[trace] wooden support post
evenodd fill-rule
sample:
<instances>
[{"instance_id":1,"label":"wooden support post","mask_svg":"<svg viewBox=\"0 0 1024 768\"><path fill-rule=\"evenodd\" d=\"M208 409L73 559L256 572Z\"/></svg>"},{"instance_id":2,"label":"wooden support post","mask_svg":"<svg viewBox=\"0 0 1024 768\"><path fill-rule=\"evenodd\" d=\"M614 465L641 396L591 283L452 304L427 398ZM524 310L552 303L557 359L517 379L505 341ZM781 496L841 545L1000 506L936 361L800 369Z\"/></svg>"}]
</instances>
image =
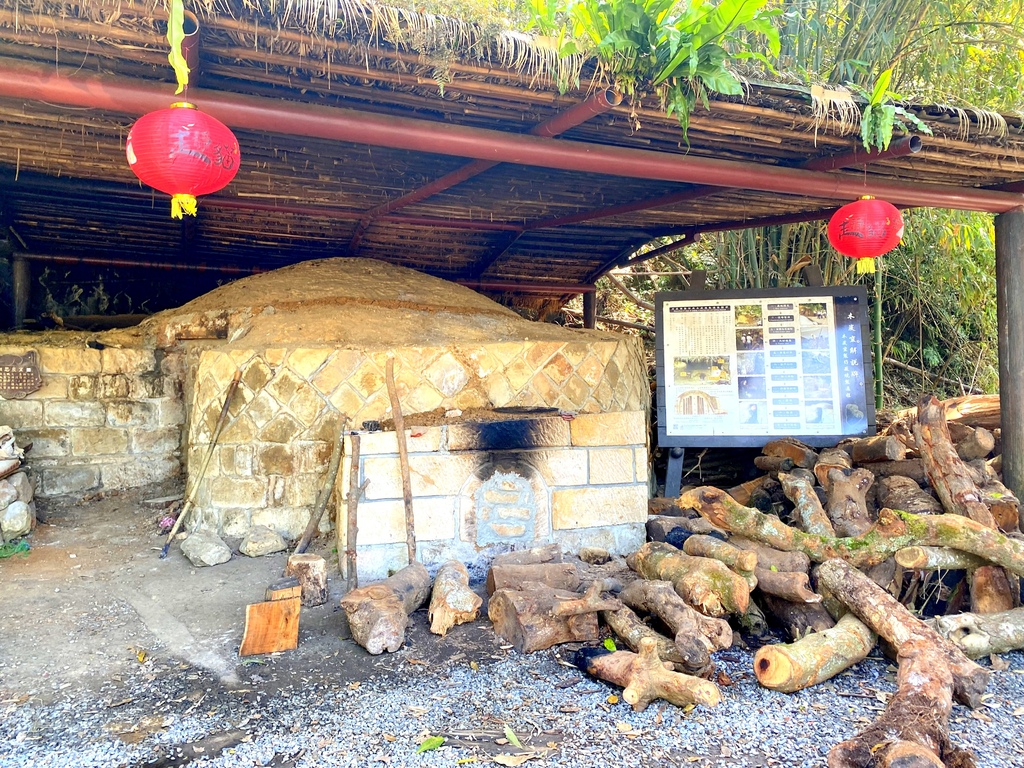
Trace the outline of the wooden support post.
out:
<instances>
[{"instance_id":1,"label":"wooden support post","mask_svg":"<svg viewBox=\"0 0 1024 768\"><path fill-rule=\"evenodd\" d=\"M1024 206L995 217L996 278L1000 406L1002 425L1003 483L1020 499L1024 492L1024 307L1019 300L1024 290Z\"/></svg>"},{"instance_id":2,"label":"wooden support post","mask_svg":"<svg viewBox=\"0 0 1024 768\"><path fill-rule=\"evenodd\" d=\"M587 292L582 294L583 304L583 323L585 328L592 329L596 328L597 308L597 297L596 292Z\"/></svg>"},{"instance_id":3,"label":"wooden support post","mask_svg":"<svg viewBox=\"0 0 1024 768\"><path fill-rule=\"evenodd\" d=\"M31 290L31 281L30 266L28 260L21 256L15 255L12 262L13 308L13 324L15 329L23 328L28 312Z\"/></svg>"}]
</instances>

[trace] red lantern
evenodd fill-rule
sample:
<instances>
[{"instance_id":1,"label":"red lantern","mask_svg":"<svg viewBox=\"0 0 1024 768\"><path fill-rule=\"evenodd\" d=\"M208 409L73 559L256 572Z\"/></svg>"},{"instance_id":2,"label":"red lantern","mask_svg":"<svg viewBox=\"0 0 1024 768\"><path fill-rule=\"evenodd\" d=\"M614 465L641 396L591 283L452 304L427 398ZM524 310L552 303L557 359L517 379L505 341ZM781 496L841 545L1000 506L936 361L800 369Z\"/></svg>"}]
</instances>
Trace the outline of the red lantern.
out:
<instances>
[{"instance_id":1,"label":"red lantern","mask_svg":"<svg viewBox=\"0 0 1024 768\"><path fill-rule=\"evenodd\" d=\"M828 238L833 247L842 254L857 260L857 272L862 274L875 272L874 259L894 249L901 241L904 231L904 224L900 211L890 203L867 196L843 206L833 215L828 225Z\"/></svg>"},{"instance_id":2,"label":"red lantern","mask_svg":"<svg viewBox=\"0 0 1024 768\"><path fill-rule=\"evenodd\" d=\"M138 119L130 130L126 144L127 159L132 170L144 183L172 196L172 217L181 219L183 214L196 215L196 197L220 190L234 178L240 163L239 145L231 130L218 120L200 111L192 104L179 102L169 108L149 113Z\"/></svg>"}]
</instances>

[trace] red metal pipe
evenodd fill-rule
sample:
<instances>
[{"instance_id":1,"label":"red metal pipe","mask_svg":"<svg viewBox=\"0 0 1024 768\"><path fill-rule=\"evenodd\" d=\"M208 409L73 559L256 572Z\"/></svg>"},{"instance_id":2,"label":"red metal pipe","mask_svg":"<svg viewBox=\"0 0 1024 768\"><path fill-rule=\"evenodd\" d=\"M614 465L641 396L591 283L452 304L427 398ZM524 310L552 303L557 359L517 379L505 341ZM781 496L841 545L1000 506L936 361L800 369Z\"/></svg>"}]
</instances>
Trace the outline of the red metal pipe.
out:
<instances>
[{"instance_id":1,"label":"red metal pipe","mask_svg":"<svg viewBox=\"0 0 1024 768\"><path fill-rule=\"evenodd\" d=\"M722 188L704 184L679 192L565 216L528 222L524 228L528 231L596 220L639 211L664 207L703 198L715 194L725 192ZM923 144L919 136L908 136L892 141L888 150L867 152L855 150L846 153L816 158L801 163L798 167L806 170L829 171L856 165L862 165L885 159L905 156L919 152ZM1007 191L1024 191L1020 190L1002 190Z\"/></svg>"},{"instance_id":2,"label":"red metal pipe","mask_svg":"<svg viewBox=\"0 0 1024 768\"><path fill-rule=\"evenodd\" d=\"M596 285L535 282L523 282L468 280L454 279L454 283L480 291L539 294L544 295L571 294L581 294L592 293L596 291Z\"/></svg>"},{"instance_id":3,"label":"red metal pipe","mask_svg":"<svg viewBox=\"0 0 1024 768\"><path fill-rule=\"evenodd\" d=\"M419 188L367 211L360 220L349 242L348 253L355 254L367 230L375 220L395 211L421 201L477 176L500 163L491 161L476 160L428 183ZM550 138L579 125L592 117L607 111L622 102L621 94L610 90L600 90L587 99L533 127L528 133Z\"/></svg>"},{"instance_id":4,"label":"red metal pipe","mask_svg":"<svg viewBox=\"0 0 1024 768\"><path fill-rule=\"evenodd\" d=\"M923 185L760 165L751 163L561 140L389 116L246 95L197 89L189 94L204 110L234 128L364 144L571 171L684 183L702 183L717 186L847 201L869 194L896 204L1001 213L1022 206L1024 195L946 185ZM123 82L105 77L71 78L55 74L51 67L5 62L0 84L0 97L36 100L65 105L139 114L165 107L170 100L164 83Z\"/></svg>"},{"instance_id":5,"label":"red metal pipe","mask_svg":"<svg viewBox=\"0 0 1024 768\"><path fill-rule=\"evenodd\" d=\"M21 253L16 256L32 261L77 265L106 266L124 268L137 268L182 271L209 272L245 275L268 271L259 267L246 267L227 265L216 265L147 261L140 261L110 257L75 256Z\"/></svg>"}]
</instances>

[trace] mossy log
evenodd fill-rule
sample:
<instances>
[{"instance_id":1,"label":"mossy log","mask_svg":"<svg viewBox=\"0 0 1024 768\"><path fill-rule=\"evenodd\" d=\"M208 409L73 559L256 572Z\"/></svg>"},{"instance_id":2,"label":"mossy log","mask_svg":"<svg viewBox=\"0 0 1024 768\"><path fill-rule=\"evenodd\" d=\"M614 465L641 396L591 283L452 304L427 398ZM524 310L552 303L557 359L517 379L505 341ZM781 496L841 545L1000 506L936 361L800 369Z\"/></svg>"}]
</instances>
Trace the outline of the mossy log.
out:
<instances>
[{"instance_id":1,"label":"mossy log","mask_svg":"<svg viewBox=\"0 0 1024 768\"><path fill-rule=\"evenodd\" d=\"M955 747L949 742L948 725L953 697L971 707L979 707L990 673L969 659L954 645L912 615L893 597L845 562L835 559L822 565L818 573L820 583L834 596L843 602L871 629L897 649L897 691L879 718L854 737L835 746L828 755L828 768L881 768L972 765L970 755Z\"/></svg>"},{"instance_id":2,"label":"mossy log","mask_svg":"<svg viewBox=\"0 0 1024 768\"><path fill-rule=\"evenodd\" d=\"M748 605L747 611L736 619L738 625L746 635L756 638L765 637L769 632L767 619L763 610L752 596Z\"/></svg>"},{"instance_id":3,"label":"mossy log","mask_svg":"<svg viewBox=\"0 0 1024 768\"><path fill-rule=\"evenodd\" d=\"M752 574L757 566L757 555L755 551L743 550L712 536L696 534L690 536L684 541L683 550L686 554L697 557L708 557L718 560L734 571L745 577Z\"/></svg>"},{"instance_id":4,"label":"mossy log","mask_svg":"<svg viewBox=\"0 0 1024 768\"><path fill-rule=\"evenodd\" d=\"M1024 608L1017 608L998 613L982 614L967 613L937 617L926 622L940 634L959 648L970 658L979 658L993 654L999 654L1024 648Z\"/></svg>"},{"instance_id":5,"label":"mossy log","mask_svg":"<svg viewBox=\"0 0 1024 768\"><path fill-rule=\"evenodd\" d=\"M763 593L775 596L792 602L813 603L821 603L822 597L811 589L807 573L796 572L774 571L759 567L755 571L758 589Z\"/></svg>"},{"instance_id":6,"label":"mossy log","mask_svg":"<svg viewBox=\"0 0 1024 768\"><path fill-rule=\"evenodd\" d=\"M981 500L989 509L993 516L998 527L1005 532L1020 531L1020 503L1016 496L1002 483L998 474L991 463L981 459L967 463L968 469L981 494Z\"/></svg>"},{"instance_id":7,"label":"mossy log","mask_svg":"<svg viewBox=\"0 0 1024 768\"><path fill-rule=\"evenodd\" d=\"M372 655L378 655L384 651L395 652L403 645L409 615L423 604L430 595L431 579L425 567L420 563L414 562L384 581L352 590L341 599L341 607L345 610L353 640L363 647Z\"/></svg>"},{"instance_id":8,"label":"mossy log","mask_svg":"<svg viewBox=\"0 0 1024 768\"><path fill-rule=\"evenodd\" d=\"M790 572L808 572L811 564L810 558L805 553L794 551L783 551L743 536L734 535L729 538L729 543L738 548L755 552L758 559L757 565L765 569Z\"/></svg>"},{"instance_id":9,"label":"mossy log","mask_svg":"<svg viewBox=\"0 0 1024 768\"><path fill-rule=\"evenodd\" d=\"M733 632L727 621L703 615L685 602L669 581L651 580L637 580L623 589L619 597L629 607L657 617L675 634L675 641L682 651L690 642L690 638L696 638L712 652L730 647L733 641Z\"/></svg>"},{"instance_id":10,"label":"mossy log","mask_svg":"<svg viewBox=\"0 0 1024 768\"><path fill-rule=\"evenodd\" d=\"M834 626L836 622L821 602L815 603L796 603L759 592L757 598L763 606L765 614L771 620L772 624L782 628L795 641L811 633L822 632Z\"/></svg>"},{"instance_id":11,"label":"mossy log","mask_svg":"<svg viewBox=\"0 0 1024 768\"><path fill-rule=\"evenodd\" d=\"M819 484L827 491L830 486L827 474L833 469L842 470L850 470L854 467L848 452L841 448L829 448L821 451L813 470Z\"/></svg>"},{"instance_id":12,"label":"mossy log","mask_svg":"<svg viewBox=\"0 0 1024 768\"><path fill-rule=\"evenodd\" d=\"M686 492L680 501L695 509L713 524L744 537L759 541L779 550L802 552L815 562L823 562L832 558L842 558L857 567L871 567L892 556L900 549L914 545L951 547L983 557L991 563L1002 566L1019 576L1024 576L1024 543L962 516L948 515L919 516L883 509L875 526L860 537L834 538L811 535L786 525L776 518L737 504L719 489L706 486Z\"/></svg>"},{"instance_id":13,"label":"mossy log","mask_svg":"<svg viewBox=\"0 0 1024 768\"><path fill-rule=\"evenodd\" d=\"M623 604L616 599L601 598L600 583L594 582L584 596L538 583L525 583L520 590L498 589L488 602L488 615L498 636L513 644L521 653L549 648L557 644L572 642L588 642L598 639L597 612L608 610L618 610Z\"/></svg>"},{"instance_id":14,"label":"mossy log","mask_svg":"<svg viewBox=\"0 0 1024 768\"><path fill-rule=\"evenodd\" d=\"M669 670L658 656L656 642L648 637L641 641L639 653L624 651L602 653L600 649L585 649L577 654L577 666L589 674L624 688L623 697L637 712L643 711L654 699L663 699L678 706L697 704L714 707L722 700L718 687L707 680Z\"/></svg>"},{"instance_id":15,"label":"mossy log","mask_svg":"<svg viewBox=\"0 0 1024 768\"><path fill-rule=\"evenodd\" d=\"M865 658L876 643L876 635L853 614L848 613L833 627L804 637L790 644L765 645L760 648L754 658L755 675L762 686L774 690L791 693L825 681L847 669Z\"/></svg>"},{"instance_id":16,"label":"mossy log","mask_svg":"<svg viewBox=\"0 0 1024 768\"><path fill-rule=\"evenodd\" d=\"M470 622L477 618L483 599L470 589L468 571L461 562L452 560L443 564L436 573L428 611L431 632L443 636L455 625Z\"/></svg>"},{"instance_id":17,"label":"mossy log","mask_svg":"<svg viewBox=\"0 0 1024 768\"><path fill-rule=\"evenodd\" d=\"M696 641L688 648L686 653L682 652L673 640L657 632L647 625L628 607L624 606L616 611L601 611L599 615L614 633L621 640L633 651L639 650L641 640L645 638L653 639L657 645L658 654L663 660L677 665L690 674L705 676L713 666L707 645Z\"/></svg>"},{"instance_id":18,"label":"mossy log","mask_svg":"<svg viewBox=\"0 0 1024 768\"><path fill-rule=\"evenodd\" d=\"M829 477L830 483L826 512L834 527L835 533L839 537L860 536L871 528L873 522L866 505L866 498L868 490L874 481L874 475L866 469L858 468L847 473L836 470L831 471Z\"/></svg>"},{"instance_id":19,"label":"mossy log","mask_svg":"<svg viewBox=\"0 0 1024 768\"><path fill-rule=\"evenodd\" d=\"M793 516L801 529L808 533L825 536L835 536L835 531L811 483L805 478L792 474L779 474L779 480L787 496L795 506Z\"/></svg>"},{"instance_id":20,"label":"mossy log","mask_svg":"<svg viewBox=\"0 0 1024 768\"><path fill-rule=\"evenodd\" d=\"M701 557L693 557L667 544L659 542L649 542L627 558L630 567L645 578L670 581L680 596L700 612L713 617L744 613L748 607L750 590L746 581L717 560Z\"/></svg>"},{"instance_id":21,"label":"mossy log","mask_svg":"<svg viewBox=\"0 0 1024 768\"><path fill-rule=\"evenodd\" d=\"M942 504L928 492L922 489L917 482L905 476L895 475L889 477L879 478L875 484L878 507L900 510L914 514L939 514L943 512Z\"/></svg>"},{"instance_id":22,"label":"mossy log","mask_svg":"<svg viewBox=\"0 0 1024 768\"><path fill-rule=\"evenodd\" d=\"M910 546L897 551L895 555L896 563L905 569L912 570L932 571L937 570L973 570L983 565L987 562L982 558L956 549L940 547Z\"/></svg>"}]
</instances>

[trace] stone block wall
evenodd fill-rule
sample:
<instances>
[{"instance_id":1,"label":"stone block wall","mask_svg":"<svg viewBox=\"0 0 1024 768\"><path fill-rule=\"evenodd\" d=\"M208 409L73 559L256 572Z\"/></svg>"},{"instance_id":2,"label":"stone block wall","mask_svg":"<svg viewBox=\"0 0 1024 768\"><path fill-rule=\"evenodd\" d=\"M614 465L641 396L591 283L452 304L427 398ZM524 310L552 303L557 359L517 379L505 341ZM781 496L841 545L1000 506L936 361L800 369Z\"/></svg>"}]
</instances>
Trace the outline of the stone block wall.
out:
<instances>
[{"instance_id":1,"label":"stone block wall","mask_svg":"<svg viewBox=\"0 0 1024 768\"><path fill-rule=\"evenodd\" d=\"M138 348L88 348L85 338L62 333L61 345L38 344L23 336L14 344L0 343L0 354L23 354L31 348L38 353L43 387L21 399L0 399L0 423L12 426L19 445L33 444L25 459L35 474L36 496L45 497L82 494L97 489L123 489L175 478L181 473L180 453L185 411L182 397L183 355Z\"/></svg>"},{"instance_id":2,"label":"stone block wall","mask_svg":"<svg viewBox=\"0 0 1024 768\"><path fill-rule=\"evenodd\" d=\"M648 472L645 411L633 411L576 415L571 421L556 417L523 419L542 435L542 447L519 450L488 450L486 437L481 442L479 424L469 423L406 430L419 560L429 564L453 558L469 564L512 546L522 548L557 540L570 552L594 545L618 554L635 551L644 541L648 493ZM376 579L405 563L406 533L397 440L394 431L361 434L359 480L370 479L364 497L358 505L358 565L360 578ZM347 548L346 530L339 534L339 552Z\"/></svg>"},{"instance_id":3,"label":"stone block wall","mask_svg":"<svg viewBox=\"0 0 1024 768\"><path fill-rule=\"evenodd\" d=\"M250 348L243 341L200 351L187 387L189 471L200 466L221 409L225 392L236 369L243 375L230 409L231 417L196 497L203 523L231 536L242 536L252 525L265 524L294 539L302 532L323 481L341 416L347 416L352 429L390 416L390 402L385 382L387 357L394 356L396 384L405 414L438 411L458 412L506 407L551 408L574 414L623 413L644 414L649 405L649 389L640 346L630 338L578 342L528 341L373 350L306 346L298 348ZM620 445L619 454L608 443L594 442L594 467L608 466L606 485L627 484L625 465L630 467L629 483L644 487L644 505L632 500L646 514L646 468L642 480L636 480L637 445L646 445L646 419L631 415L629 441ZM432 499L457 497L468 474L464 471L443 490L422 494L413 489L425 520L445 514ZM397 464L369 459L370 500L385 501L379 490L394 481ZM599 435L585 435L587 419L578 424L580 455L587 458L564 488L583 487L589 482L590 454L585 442L604 439ZM443 455L446 469L431 473L441 483L450 461L463 461L463 470L476 460L453 458L459 451L446 443L421 452L420 462L439 461ZM394 513L390 505L375 507L384 518ZM572 449L567 442L556 447L563 452ZM555 495L547 501L566 506ZM412 443L433 438L411 437Z\"/></svg>"}]
</instances>

